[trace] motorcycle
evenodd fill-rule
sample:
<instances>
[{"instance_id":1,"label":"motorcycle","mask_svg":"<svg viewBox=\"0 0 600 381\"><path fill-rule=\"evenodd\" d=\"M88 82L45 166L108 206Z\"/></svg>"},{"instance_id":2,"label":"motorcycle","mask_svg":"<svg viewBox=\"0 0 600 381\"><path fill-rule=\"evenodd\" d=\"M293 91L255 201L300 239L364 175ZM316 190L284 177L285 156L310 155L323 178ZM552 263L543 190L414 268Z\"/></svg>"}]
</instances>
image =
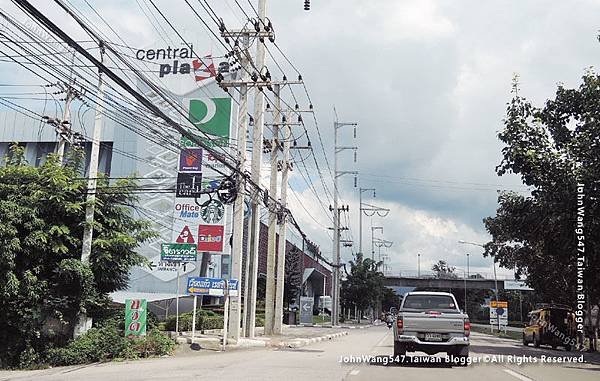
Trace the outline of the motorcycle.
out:
<instances>
[{"instance_id":1,"label":"motorcycle","mask_svg":"<svg viewBox=\"0 0 600 381\"><path fill-rule=\"evenodd\" d=\"M391 329L392 325L392 322L390 321L387 322L388 329Z\"/></svg>"}]
</instances>

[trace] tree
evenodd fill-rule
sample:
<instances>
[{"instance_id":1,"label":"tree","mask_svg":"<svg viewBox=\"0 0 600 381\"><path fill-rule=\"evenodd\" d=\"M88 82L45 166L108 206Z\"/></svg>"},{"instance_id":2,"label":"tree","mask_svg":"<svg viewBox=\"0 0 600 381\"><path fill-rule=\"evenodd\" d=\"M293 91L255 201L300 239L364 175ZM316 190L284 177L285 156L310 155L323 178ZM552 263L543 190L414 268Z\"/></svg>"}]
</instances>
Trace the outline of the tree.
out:
<instances>
[{"instance_id":1,"label":"tree","mask_svg":"<svg viewBox=\"0 0 600 381\"><path fill-rule=\"evenodd\" d=\"M289 306L290 302L296 298L302 281L302 274L300 273L301 267L301 261L302 259L300 251L293 245L292 248L287 254L285 260L286 260L285 265L284 294L284 305ZM300 303L298 299L296 303Z\"/></svg>"},{"instance_id":2,"label":"tree","mask_svg":"<svg viewBox=\"0 0 600 381\"><path fill-rule=\"evenodd\" d=\"M502 150L503 159L495 170L499 176L509 173L517 174L531 190L530 195L524 195L514 192L503 192L499 195L496 216L484 219L485 227L492 236L494 241L487 244L485 255L492 255L504 267L514 269L517 276L527 276L526 283L533 288L545 302L558 302L572 305L575 300L577 281L578 236L583 236L577 228L584 228L586 267L583 274L589 299L587 304L597 303L600 289L600 256L598 252L600 237L600 181L600 113L600 77L590 70L583 77L583 83L576 89L568 89L559 84L554 98L547 101L543 107L535 107L518 93L518 82L516 77L513 84L513 100L508 104L504 127L497 136L506 145ZM578 184L582 184L583 196L582 203L578 205ZM584 211L584 221L578 221L578 213Z\"/></svg>"},{"instance_id":3,"label":"tree","mask_svg":"<svg viewBox=\"0 0 600 381\"><path fill-rule=\"evenodd\" d=\"M398 295L390 288L384 286L382 294L382 299L381 303L383 311L389 311L391 307L399 308L400 304L400 299Z\"/></svg>"},{"instance_id":4,"label":"tree","mask_svg":"<svg viewBox=\"0 0 600 381\"><path fill-rule=\"evenodd\" d=\"M452 266L449 266L445 260L440 260L432 266L432 270L435 274L435 277L439 279L454 279L458 277L455 273L456 268Z\"/></svg>"},{"instance_id":5,"label":"tree","mask_svg":"<svg viewBox=\"0 0 600 381\"><path fill-rule=\"evenodd\" d=\"M346 278L341 285L341 293L342 303L345 307L350 308L356 306L358 310L365 310L370 307L375 307L382 297L384 290L383 281L385 276L377 269L382 265L369 258L364 258L361 253L354 254L354 261L349 261L350 267L350 273L348 273Z\"/></svg>"},{"instance_id":6,"label":"tree","mask_svg":"<svg viewBox=\"0 0 600 381\"><path fill-rule=\"evenodd\" d=\"M93 316L109 305L108 293L127 287L130 268L147 263L145 258L134 251L139 244L155 236L148 222L134 218L131 209L136 199L132 191L137 187L131 179L120 180L109 186L107 179L99 179L94 228L94 237L89 264L80 261L85 214L87 184L79 172L83 157L81 151L73 150L65 166L60 165L56 156L50 155L44 165L37 168L27 165L23 155L23 148L14 145L4 167L0 168L0 296L0 367L23 366L36 361L51 346L65 344L72 334L72 328L78 314L83 313Z\"/></svg>"}]
</instances>

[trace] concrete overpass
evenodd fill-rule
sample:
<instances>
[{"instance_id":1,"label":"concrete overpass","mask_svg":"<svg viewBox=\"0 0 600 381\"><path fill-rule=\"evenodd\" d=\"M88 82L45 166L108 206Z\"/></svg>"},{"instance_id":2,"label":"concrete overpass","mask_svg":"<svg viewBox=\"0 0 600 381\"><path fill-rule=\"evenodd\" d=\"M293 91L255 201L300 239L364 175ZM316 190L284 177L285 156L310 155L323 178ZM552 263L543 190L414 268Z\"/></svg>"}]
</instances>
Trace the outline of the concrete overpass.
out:
<instances>
[{"instance_id":1,"label":"concrete overpass","mask_svg":"<svg viewBox=\"0 0 600 381\"><path fill-rule=\"evenodd\" d=\"M437 288L442 290L457 289L465 289L465 278L459 278L441 279L430 276L415 277L405 276L385 276L384 286L397 287L433 288ZM495 289L495 283L494 279L476 278L466 279L466 289ZM505 289L505 282L515 282L515 280L497 279L499 292ZM516 289L514 288L509 286L509 289Z\"/></svg>"}]
</instances>

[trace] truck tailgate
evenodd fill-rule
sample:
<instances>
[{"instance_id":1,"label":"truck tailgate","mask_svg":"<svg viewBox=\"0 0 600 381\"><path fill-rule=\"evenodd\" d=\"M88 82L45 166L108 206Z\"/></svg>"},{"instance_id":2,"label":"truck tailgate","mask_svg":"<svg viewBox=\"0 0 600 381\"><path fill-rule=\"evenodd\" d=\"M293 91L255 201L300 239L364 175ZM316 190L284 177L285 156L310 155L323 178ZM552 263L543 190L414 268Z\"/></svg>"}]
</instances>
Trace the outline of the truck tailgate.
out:
<instances>
[{"instance_id":1,"label":"truck tailgate","mask_svg":"<svg viewBox=\"0 0 600 381\"><path fill-rule=\"evenodd\" d=\"M449 333L453 332L460 333L464 332L464 319L461 314L451 313L429 314L425 312L402 312L404 331L415 332L430 332Z\"/></svg>"}]
</instances>

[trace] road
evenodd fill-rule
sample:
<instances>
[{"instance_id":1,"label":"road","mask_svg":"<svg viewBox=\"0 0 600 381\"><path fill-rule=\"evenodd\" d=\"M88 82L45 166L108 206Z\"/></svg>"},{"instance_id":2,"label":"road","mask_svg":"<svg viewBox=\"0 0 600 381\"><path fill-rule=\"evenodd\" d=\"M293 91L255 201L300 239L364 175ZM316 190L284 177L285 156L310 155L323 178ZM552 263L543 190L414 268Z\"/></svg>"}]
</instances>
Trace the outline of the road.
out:
<instances>
[{"instance_id":1,"label":"road","mask_svg":"<svg viewBox=\"0 0 600 381\"><path fill-rule=\"evenodd\" d=\"M466 367L437 364L385 365L376 363L392 352L392 334L384 325L362 330L351 330L349 335L334 340L296 349L269 349L235 350L224 353L206 351L194 352L174 357L122 362L117 362L31 371L0 372L0 380L37 380L42 381L61 380L79 380L94 381L117 380L270 380L286 381L319 379L324 380L372 381L379 380L460 380L487 381L506 380L513 381L544 380L597 380L600 375L600 361L582 364L522 365L503 363L472 364ZM526 347L515 341L500 339L486 335L472 333L471 356L482 359L502 355L528 356L552 356L579 355L578 353ZM372 355L374 363L341 363L340 358L351 356Z\"/></svg>"}]
</instances>

